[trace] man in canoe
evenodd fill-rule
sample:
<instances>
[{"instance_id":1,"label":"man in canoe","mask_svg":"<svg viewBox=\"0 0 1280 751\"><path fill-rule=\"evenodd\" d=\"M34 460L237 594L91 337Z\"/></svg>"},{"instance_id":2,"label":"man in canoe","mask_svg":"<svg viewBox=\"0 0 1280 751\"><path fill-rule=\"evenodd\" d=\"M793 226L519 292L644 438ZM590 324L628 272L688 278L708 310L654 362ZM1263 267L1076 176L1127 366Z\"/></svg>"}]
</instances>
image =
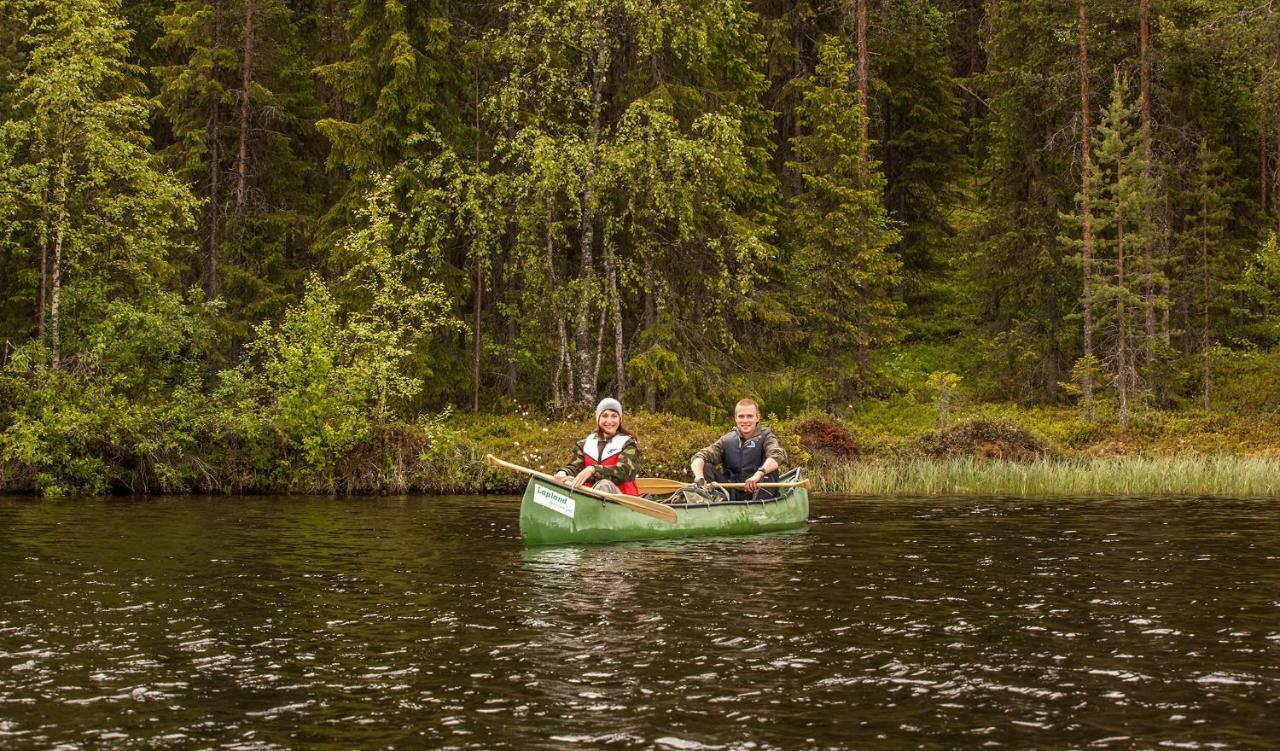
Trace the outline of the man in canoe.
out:
<instances>
[{"instance_id":1,"label":"man in canoe","mask_svg":"<svg viewBox=\"0 0 1280 751\"><path fill-rule=\"evenodd\" d=\"M697 452L691 459L690 466L696 485L703 487L709 483L718 482L745 483L745 492L736 490L731 493L731 500L757 499L771 497L775 494L769 489L759 488L757 483L776 480L779 467L787 458L786 453L770 429L760 425L760 408L753 399L744 398L735 405L734 415L735 429L727 433L715 442Z\"/></svg>"},{"instance_id":2,"label":"man in canoe","mask_svg":"<svg viewBox=\"0 0 1280 751\"><path fill-rule=\"evenodd\" d=\"M617 399L605 398L596 406L596 430L577 443L573 460L556 471L555 479L574 488L584 485L603 492L637 496L641 494L635 480L639 470L640 453L634 435L622 425L623 407Z\"/></svg>"}]
</instances>

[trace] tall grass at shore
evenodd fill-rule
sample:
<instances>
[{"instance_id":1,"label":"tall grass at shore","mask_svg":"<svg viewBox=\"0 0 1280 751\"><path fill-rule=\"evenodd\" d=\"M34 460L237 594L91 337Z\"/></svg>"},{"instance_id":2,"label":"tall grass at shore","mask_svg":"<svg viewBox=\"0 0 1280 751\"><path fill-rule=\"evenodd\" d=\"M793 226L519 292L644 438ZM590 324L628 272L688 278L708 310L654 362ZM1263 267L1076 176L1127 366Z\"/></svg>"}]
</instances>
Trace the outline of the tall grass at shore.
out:
<instances>
[{"instance_id":1,"label":"tall grass at shore","mask_svg":"<svg viewBox=\"0 0 1280 751\"><path fill-rule=\"evenodd\" d=\"M958 458L944 460L914 459L897 462L834 464L814 471L815 492L865 496L1106 496L1280 496L1280 460L1267 457L1215 455L1201 456L1074 458L1040 459L1028 462Z\"/></svg>"}]
</instances>

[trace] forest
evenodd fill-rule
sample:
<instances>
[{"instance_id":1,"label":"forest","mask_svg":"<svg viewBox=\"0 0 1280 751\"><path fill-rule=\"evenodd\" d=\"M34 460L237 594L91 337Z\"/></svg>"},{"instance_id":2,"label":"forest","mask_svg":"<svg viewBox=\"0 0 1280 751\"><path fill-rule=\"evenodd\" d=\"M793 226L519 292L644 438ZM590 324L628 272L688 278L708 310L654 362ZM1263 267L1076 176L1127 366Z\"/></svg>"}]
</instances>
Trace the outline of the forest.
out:
<instances>
[{"instance_id":1,"label":"forest","mask_svg":"<svg viewBox=\"0 0 1280 751\"><path fill-rule=\"evenodd\" d=\"M942 423L949 401L1070 416L1082 429L1120 437L1176 414L1224 420L1280 410L1280 5L1252 0L488 0L4 0L0 23L0 489L48 494L431 487L389 478L416 461L455 468L476 458L454 451L466 435L519 431L581 418L601 396L617 396L656 425L726 425L737 397L752 394L777 421L821 414L851 427L896 405L922 405Z\"/></svg>"}]
</instances>

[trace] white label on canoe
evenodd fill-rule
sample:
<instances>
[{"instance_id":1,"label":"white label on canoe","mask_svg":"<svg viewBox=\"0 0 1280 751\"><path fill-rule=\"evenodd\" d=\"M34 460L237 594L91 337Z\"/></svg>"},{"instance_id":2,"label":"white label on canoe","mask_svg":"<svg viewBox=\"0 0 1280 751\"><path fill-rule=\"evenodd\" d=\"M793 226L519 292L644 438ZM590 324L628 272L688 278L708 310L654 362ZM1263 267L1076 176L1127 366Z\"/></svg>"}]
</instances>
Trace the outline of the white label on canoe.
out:
<instances>
[{"instance_id":1,"label":"white label on canoe","mask_svg":"<svg viewBox=\"0 0 1280 751\"><path fill-rule=\"evenodd\" d=\"M541 485L535 485L533 498L534 502L568 517L573 518L575 511L575 500L571 497Z\"/></svg>"}]
</instances>

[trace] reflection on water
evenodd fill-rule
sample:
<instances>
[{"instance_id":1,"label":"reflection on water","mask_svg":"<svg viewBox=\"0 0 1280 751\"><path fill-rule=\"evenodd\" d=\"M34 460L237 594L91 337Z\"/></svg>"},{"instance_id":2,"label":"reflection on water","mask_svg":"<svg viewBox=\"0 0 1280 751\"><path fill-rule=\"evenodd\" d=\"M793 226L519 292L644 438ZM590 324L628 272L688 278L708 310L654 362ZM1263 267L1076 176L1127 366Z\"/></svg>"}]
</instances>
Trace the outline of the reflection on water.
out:
<instances>
[{"instance_id":1,"label":"reflection on water","mask_svg":"<svg viewBox=\"0 0 1280 751\"><path fill-rule=\"evenodd\" d=\"M758 537L525 549L518 541L515 501L477 498L330 500L221 498L67 502L0 501L0 748L350 748L354 747L775 749L1130 748L1274 749L1280 730L1280 512L1271 501L815 501L809 531Z\"/></svg>"}]
</instances>

